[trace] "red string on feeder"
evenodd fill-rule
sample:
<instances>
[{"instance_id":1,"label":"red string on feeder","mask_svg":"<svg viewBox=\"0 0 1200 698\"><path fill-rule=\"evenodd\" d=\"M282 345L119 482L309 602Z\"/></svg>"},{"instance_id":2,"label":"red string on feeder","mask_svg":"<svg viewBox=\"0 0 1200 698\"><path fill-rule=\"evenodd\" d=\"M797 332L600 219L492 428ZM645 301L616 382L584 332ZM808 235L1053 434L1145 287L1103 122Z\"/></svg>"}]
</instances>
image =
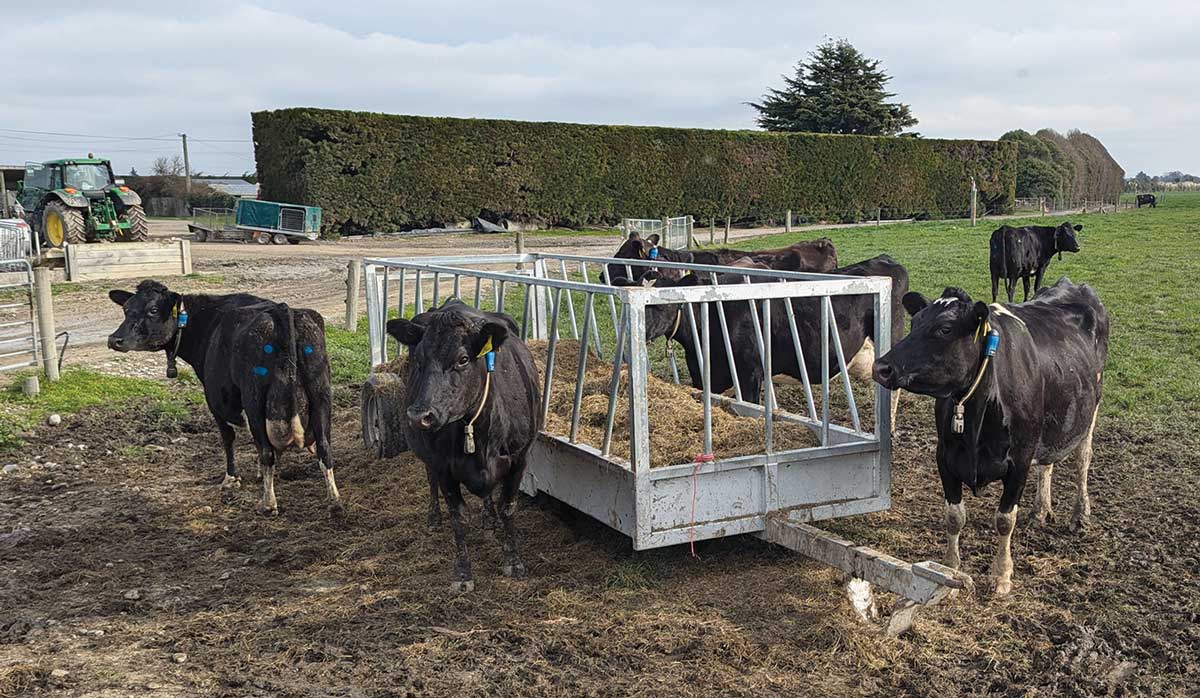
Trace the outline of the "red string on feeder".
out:
<instances>
[{"instance_id":1,"label":"red string on feeder","mask_svg":"<svg viewBox=\"0 0 1200 698\"><path fill-rule=\"evenodd\" d=\"M693 461L694 465L692 476L691 522L689 529L689 543L691 556L697 559L701 558L695 553L694 534L697 491L697 477L699 469L704 463L709 463L715 461L715 456L711 453L705 454L701 453L696 455Z\"/></svg>"}]
</instances>

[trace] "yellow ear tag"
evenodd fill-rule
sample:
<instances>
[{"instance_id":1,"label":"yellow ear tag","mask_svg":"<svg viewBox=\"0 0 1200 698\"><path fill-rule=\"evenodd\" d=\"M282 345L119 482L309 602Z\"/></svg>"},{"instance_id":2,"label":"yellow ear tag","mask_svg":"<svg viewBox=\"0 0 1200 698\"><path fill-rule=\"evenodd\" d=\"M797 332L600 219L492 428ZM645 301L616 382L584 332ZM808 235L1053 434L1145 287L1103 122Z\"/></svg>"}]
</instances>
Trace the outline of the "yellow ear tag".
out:
<instances>
[{"instance_id":1,"label":"yellow ear tag","mask_svg":"<svg viewBox=\"0 0 1200 698\"><path fill-rule=\"evenodd\" d=\"M490 335L487 339L480 352L478 353L477 358L481 358L485 356L489 352L493 351L492 337Z\"/></svg>"}]
</instances>

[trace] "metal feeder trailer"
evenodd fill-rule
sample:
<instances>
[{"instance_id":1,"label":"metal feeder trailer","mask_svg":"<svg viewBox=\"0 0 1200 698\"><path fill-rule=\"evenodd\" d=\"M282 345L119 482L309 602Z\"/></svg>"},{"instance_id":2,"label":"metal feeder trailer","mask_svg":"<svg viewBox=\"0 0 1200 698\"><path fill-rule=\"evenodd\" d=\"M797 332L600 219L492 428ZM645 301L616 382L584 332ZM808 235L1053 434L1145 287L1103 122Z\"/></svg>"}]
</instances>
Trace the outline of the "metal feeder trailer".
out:
<instances>
[{"instance_id":1,"label":"metal feeder trailer","mask_svg":"<svg viewBox=\"0 0 1200 698\"><path fill-rule=\"evenodd\" d=\"M920 604L933 602L970 583L968 577L932 561L910 564L821 531L810 522L887 510L890 506L890 404L888 391L875 385L874 431L864 430L858 414L830 298L845 295L873 295L878 352L889 350L891 288L889 279L746 269L672 262L536 253L364 260L371 362L374 367L388 360L389 348L384 324L392 311L408 316L439 305L440 299L456 296L477 307L508 312L520 321L523 339L547 339L546 375L542 379L543 409L549 411L549 387L562 380L574 386L570 437L539 433L521 488L528 494L545 493L629 536L635 549L640 550L747 533L803 553ZM763 443L758 454L651 468L649 432L654 418L645 390L651 366L645 335L647 307L681 303L700 361L704 388L696 395L702 404L705 453L712 453L712 409L722 407L763 420ZM769 411L742 394L735 370L733 397L712 394L705 365L713 351L733 354L725 333L709 326L709 305L716 304L721 327L726 325L726 307L749 302L754 310L756 342L766 375L772 376L770 320L773 303L757 302L777 298L789 311L790 343L804 365L800 339L791 316L793 299L820 299L824 375L830 375L830 342L836 350L837 371L822 385L819 411L806 376L803 381L806 415L779 410L771 380L765 383L766 400L777 408ZM598 448L572 438L580 417L581 383L588 356L582 347L590 347L612 371L604 443ZM713 285L671 288L609 286L606 279L609 264L677 269L709 277ZM623 388L630 397L629 462L610 453L617 394ZM773 424L787 421L809 428L820 445L780 451L772 441ZM578 371L565 376L554 370L556 345L561 337L579 340ZM829 389L840 382L849 404L850 423L840 424L830 415ZM719 285L718 274L771 278L770 282ZM667 378L678 382L679 370L672 357ZM628 365L624 386L620 369Z\"/></svg>"},{"instance_id":2,"label":"metal feeder trailer","mask_svg":"<svg viewBox=\"0 0 1200 698\"><path fill-rule=\"evenodd\" d=\"M238 199L235 209L223 208L197 208L193 210L193 219L188 227L197 242L225 240L244 241L254 240L262 244L298 244L301 239L316 240L319 236L321 221L321 209L316 207L248 199Z\"/></svg>"}]
</instances>

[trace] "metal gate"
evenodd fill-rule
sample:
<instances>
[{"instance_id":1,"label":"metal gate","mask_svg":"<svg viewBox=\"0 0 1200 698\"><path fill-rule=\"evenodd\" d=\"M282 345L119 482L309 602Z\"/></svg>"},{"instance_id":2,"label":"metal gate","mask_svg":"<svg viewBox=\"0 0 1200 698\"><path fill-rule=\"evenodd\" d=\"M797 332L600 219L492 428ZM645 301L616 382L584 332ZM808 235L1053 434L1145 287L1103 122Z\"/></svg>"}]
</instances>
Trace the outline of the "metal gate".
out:
<instances>
[{"instance_id":1,"label":"metal gate","mask_svg":"<svg viewBox=\"0 0 1200 698\"><path fill-rule=\"evenodd\" d=\"M15 370L39 365L40 357L34 300L34 284L32 268L28 260L24 259L0 260L0 294L0 372Z\"/></svg>"}]
</instances>

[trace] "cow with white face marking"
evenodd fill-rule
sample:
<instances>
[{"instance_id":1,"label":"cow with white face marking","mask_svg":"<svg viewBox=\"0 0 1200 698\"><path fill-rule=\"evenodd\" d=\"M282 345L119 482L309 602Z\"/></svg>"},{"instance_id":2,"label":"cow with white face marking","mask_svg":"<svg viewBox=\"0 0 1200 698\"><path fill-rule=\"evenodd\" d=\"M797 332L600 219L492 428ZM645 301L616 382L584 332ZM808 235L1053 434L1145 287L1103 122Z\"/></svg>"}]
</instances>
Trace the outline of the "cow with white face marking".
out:
<instances>
[{"instance_id":1,"label":"cow with white face marking","mask_svg":"<svg viewBox=\"0 0 1200 698\"><path fill-rule=\"evenodd\" d=\"M226 474L221 488L225 499L241 484L233 457L234 427L248 427L257 448L263 483L260 511L271 516L278 513L273 474L279 454L292 447L314 450L325 479L332 512L342 512L330 454L331 383L322 316L314 310L296 309L247 294L214 295L174 293L158 281L142 281L134 293L119 289L110 291L109 298L123 308L125 319L108 340L108 347L116 351L164 351L167 357L167 377L175 377L177 357L192 366L204 389L206 401L220 432L226 459Z\"/></svg>"},{"instance_id":2,"label":"cow with white face marking","mask_svg":"<svg viewBox=\"0 0 1200 698\"><path fill-rule=\"evenodd\" d=\"M1030 302L1018 305L976 303L961 289L948 288L932 304L917 292L904 296L905 307L913 317L910 333L874 365L874 380L892 390L899 388L936 397L937 462L946 504L947 547L945 564L956 569L960 563L958 536L966 521L961 491L965 485L975 493L990 482L1001 481L1003 488L996 515L999 543L993 566L997 594L1011 591L1012 563L1010 547L1019 501L1031 468L1038 479L1032 520L1042 524L1051 517L1050 481L1053 465L1074 452L1078 470L1073 528L1086 527L1090 518L1087 478L1108 346L1109 322L1105 309L1092 289L1065 279L1038 292Z\"/></svg>"}]
</instances>

